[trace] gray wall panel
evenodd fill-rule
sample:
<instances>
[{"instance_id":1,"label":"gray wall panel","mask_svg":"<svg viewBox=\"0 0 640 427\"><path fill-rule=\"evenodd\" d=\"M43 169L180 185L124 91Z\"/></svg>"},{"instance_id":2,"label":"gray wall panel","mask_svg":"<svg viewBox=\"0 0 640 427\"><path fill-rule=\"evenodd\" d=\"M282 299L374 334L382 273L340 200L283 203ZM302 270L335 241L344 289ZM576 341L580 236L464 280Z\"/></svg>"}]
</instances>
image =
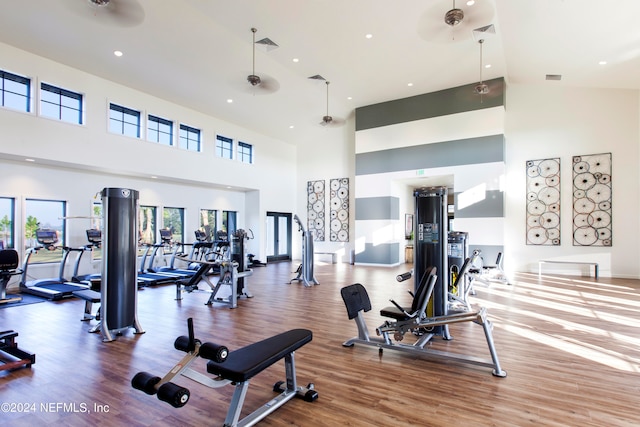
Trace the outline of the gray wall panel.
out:
<instances>
[{"instance_id":1,"label":"gray wall panel","mask_svg":"<svg viewBox=\"0 0 640 427\"><path fill-rule=\"evenodd\" d=\"M355 220L399 220L399 198L388 196L385 197L355 198Z\"/></svg>"},{"instance_id":2,"label":"gray wall panel","mask_svg":"<svg viewBox=\"0 0 640 427\"><path fill-rule=\"evenodd\" d=\"M375 245L366 242L364 251L356 254L355 262L360 263L367 263L376 264L393 265L399 263L399 243L395 243Z\"/></svg>"},{"instance_id":3,"label":"gray wall panel","mask_svg":"<svg viewBox=\"0 0 640 427\"><path fill-rule=\"evenodd\" d=\"M489 95L484 95L481 103L480 97L473 92L476 83L420 95L362 107L356 109L356 131L429 118L494 107L504 105L505 91L504 78L498 78L484 82L490 86L491 91Z\"/></svg>"},{"instance_id":4,"label":"gray wall panel","mask_svg":"<svg viewBox=\"0 0 640 427\"><path fill-rule=\"evenodd\" d=\"M456 209L455 212L455 218L475 218L498 217L504 217L504 192L497 190L490 190L487 191L484 199L474 203L462 209L458 208L459 205L458 200L460 193L455 193L454 197Z\"/></svg>"},{"instance_id":5,"label":"gray wall panel","mask_svg":"<svg viewBox=\"0 0 640 427\"><path fill-rule=\"evenodd\" d=\"M417 169L423 169L472 164L478 164L504 161L504 134L494 135L415 146L356 154L356 175L376 174Z\"/></svg>"}]
</instances>

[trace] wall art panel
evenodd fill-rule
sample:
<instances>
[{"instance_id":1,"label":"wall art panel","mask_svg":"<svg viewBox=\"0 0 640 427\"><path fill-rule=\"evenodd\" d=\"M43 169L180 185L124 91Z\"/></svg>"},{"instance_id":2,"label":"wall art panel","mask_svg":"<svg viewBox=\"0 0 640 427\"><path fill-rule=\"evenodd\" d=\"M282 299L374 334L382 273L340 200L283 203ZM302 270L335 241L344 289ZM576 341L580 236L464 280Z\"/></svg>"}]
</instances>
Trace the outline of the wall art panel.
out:
<instances>
[{"instance_id":1,"label":"wall art panel","mask_svg":"<svg viewBox=\"0 0 640 427\"><path fill-rule=\"evenodd\" d=\"M318 180L316 181L308 181L307 214L308 229L314 237L314 241L325 241L325 180Z\"/></svg>"},{"instance_id":2,"label":"wall art panel","mask_svg":"<svg viewBox=\"0 0 640 427\"><path fill-rule=\"evenodd\" d=\"M612 153L576 156L573 157L573 246L612 246L612 184L611 180L612 168Z\"/></svg>"},{"instance_id":3,"label":"wall art panel","mask_svg":"<svg viewBox=\"0 0 640 427\"><path fill-rule=\"evenodd\" d=\"M550 159L531 160L526 162L527 185L526 220L526 245L540 245L559 246L561 241L560 236L561 225L560 216L560 158L548 158Z\"/></svg>"},{"instance_id":4,"label":"wall art panel","mask_svg":"<svg viewBox=\"0 0 640 427\"><path fill-rule=\"evenodd\" d=\"M349 242L349 178L330 179L330 241L335 242Z\"/></svg>"}]
</instances>

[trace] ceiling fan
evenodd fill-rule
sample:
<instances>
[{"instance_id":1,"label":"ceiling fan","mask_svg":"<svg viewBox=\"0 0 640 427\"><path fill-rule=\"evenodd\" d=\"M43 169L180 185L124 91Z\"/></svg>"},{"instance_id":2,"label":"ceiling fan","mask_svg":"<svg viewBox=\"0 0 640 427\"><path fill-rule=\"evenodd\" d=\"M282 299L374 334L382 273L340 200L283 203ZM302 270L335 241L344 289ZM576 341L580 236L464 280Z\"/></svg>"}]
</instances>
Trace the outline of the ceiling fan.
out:
<instances>
[{"instance_id":1,"label":"ceiling fan","mask_svg":"<svg viewBox=\"0 0 640 427\"><path fill-rule=\"evenodd\" d=\"M457 5L455 0L434 0L429 8L423 12L418 22L417 31L421 38L431 43L456 43L471 38L471 31L475 28L488 22L491 22L494 17L494 9L490 1L475 1L471 6L468 1L464 6Z\"/></svg>"},{"instance_id":2,"label":"ceiling fan","mask_svg":"<svg viewBox=\"0 0 640 427\"><path fill-rule=\"evenodd\" d=\"M483 44L487 36L495 35L495 28L493 24L491 24L473 30L473 35L474 39L478 42L480 51L480 62L479 66L480 70L479 75L480 75L479 82L474 88L474 93L480 96L480 102L482 103L484 95L488 95L491 91L490 86L483 81L482 71L484 67L483 60Z\"/></svg>"},{"instance_id":3,"label":"ceiling fan","mask_svg":"<svg viewBox=\"0 0 640 427\"><path fill-rule=\"evenodd\" d=\"M252 71L250 75L248 75L246 79L249 84L248 88L253 94L262 93L273 93L279 89L279 83L274 79L264 74L261 76L257 75L255 69L255 62L256 44L264 45L269 49L277 48L279 46L267 37L256 42L256 36L257 28L251 28L252 36L253 40L252 45Z\"/></svg>"},{"instance_id":4,"label":"ceiling fan","mask_svg":"<svg viewBox=\"0 0 640 427\"><path fill-rule=\"evenodd\" d=\"M330 126L335 127L343 125L346 122L342 119L338 118L329 115L329 88L330 82L325 80L326 86L326 114L322 118L322 120L319 124L322 126ZM314 79L315 77L309 77Z\"/></svg>"},{"instance_id":5,"label":"ceiling fan","mask_svg":"<svg viewBox=\"0 0 640 427\"><path fill-rule=\"evenodd\" d=\"M65 3L75 14L82 17L107 26L128 27L132 27L140 24L144 21L145 13L138 0L72 0Z\"/></svg>"}]
</instances>

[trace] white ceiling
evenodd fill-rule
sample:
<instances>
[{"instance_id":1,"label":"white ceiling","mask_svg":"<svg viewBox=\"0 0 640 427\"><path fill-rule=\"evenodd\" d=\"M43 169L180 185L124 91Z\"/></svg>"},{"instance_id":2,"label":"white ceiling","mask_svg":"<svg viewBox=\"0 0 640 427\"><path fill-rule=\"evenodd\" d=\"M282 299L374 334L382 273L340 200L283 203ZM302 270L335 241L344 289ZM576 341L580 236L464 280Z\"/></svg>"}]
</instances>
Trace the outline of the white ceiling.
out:
<instances>
[{"instance_id":1,"label":"white ceiling","mask_svg":"<svg viewBox=\"0 0 640 427\"><path fill-rule=\"evenodd\" d=\"M508 84L530 84L632 89L640 89L640 0L476 0L472 7L463 0L457 0L455 5L465 11L465 20L453 29L442 21L446 12L452 8L453 0L195 0L110 0L115 10L94 8L85 0L22 0L4 2L0 16L0 41L194 109L290 143L312 139L315 132L332 132L318 125L326 111L326 84L307 77L318 74L329 80L329 114L337 118L353 117L354 108L476 82L480 76L479 44L472 38L472 29L494 23L496 33L483 44L484 63L492 66L483 70L483 79L504 76ZM256 48L256 75L277 80L279 88L275 93L253 88L245 81L252 68L252 27L257 28L257 40L268 37L280 46L272 51ZM562 81L545 81L545 74L562 74ZM120 50L125 54L117 59L112 51Z\"/></svg>"}]
</instances>

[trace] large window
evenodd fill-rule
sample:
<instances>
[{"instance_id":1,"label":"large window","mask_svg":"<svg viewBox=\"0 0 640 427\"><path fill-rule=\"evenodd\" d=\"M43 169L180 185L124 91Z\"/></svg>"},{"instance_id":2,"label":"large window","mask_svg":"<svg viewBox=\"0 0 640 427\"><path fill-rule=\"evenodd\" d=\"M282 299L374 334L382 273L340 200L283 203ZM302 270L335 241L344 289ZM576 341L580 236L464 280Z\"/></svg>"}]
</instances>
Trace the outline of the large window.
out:
<instances>
[{"instance_id":1,"label":"large window","mask_svg":"<svg viewBox=\"0 0 640 427\"><path fill-rule=\"evenodd\" d=\"M25 204L25 216L26 220L24 233L25 251L31 248L42 246L37 240L36 230L52 230L56 232L58 241L50 248L52 250L40 249L30 257L30 263L56 262L60 262L62 258L62 252L59 248L65 245L65 223L64 218L66 214L66 202L53 200L30 199L26 199Z\"/></svg>"},{"instance_id":2,"label":"large window","mask_svg":"<svg viewBox=\"0 0 640 427\"><path fill-rule=\"evenodd\" d=\"M14 248L14 224L15 200L11 198L0 197L0 249Z\"/></svg>"},{"instance_id":3,"label":"large window","mask_svg":"<svg viewBox=\"0 0 640 427\"><path fill-rule=\"evenodd\" d=\"M217 211L215 210L201 209L200 212L200 224L199 222L200 231L203 231L207 237L207 241L214 241L215 239L217 228Z\"/></svg>"},{"instance_id":4,"label":"large window","mask_svg":"<svg viewBox=\"0 0 640 427\"><path fill-rule=\"evenodd\" d=\"M156 243L156 207L150 206L139 206L139 242L141 246Z\"/></svg>"},{"instance_id":5,"label":"large window","mask_svg":"<svg viewBox=\"0 0 640 427\"><path fill-rule=\"evenodd\" d=\"M177 243L184 243L184 208L177 208L165 207L163 210L163 220L164 228L171 231L172 238L172 242Z\"/></svg>"},{"instance_id":6,"label":"large window","mask_svg":"<svg viewBox=\"0 0 640 427\"><path fill-rule=\"evenodd\" d=\"M242 142L238 142L238 158L241 162L251 164L253 163L253 146L249 144Z\"/></svg>"},{"instance_id":7,"label":"large window","mask_svg":"<svg viewBox=\"0 0 640 427\"><path fill-rule=\"evenodd\" d=\"M109 129L111 132L137 138L140 138L140 130L141 128L140 123L141 113L138 111L114 104L110 104L109 119Z\"/></svg>"},{"instance_id":8,"label":"large window","mask_svg":"<svg viewBox=\"0 0 640 427\"><path fill-rule=\"evenodd\" d=\"M0 70L0 104L1 106L27 112L31 112L31 82L29 78L21 76Z\"/></svg>"},{"instance_id":9,"label":"large window","mask_svg":"<svg viewBox=\"0 0 640 427\"><path fill-rule=\"evenodd\" d=\"M159 143L164 145L173 146L173 122L153 115L148 115L147 132L147 139L150 141Z\"/></svg>"},{"instance_id":10,"label":"large window","mask_svg":"<svg viewBox=\"0 0 640 427\"><path fill-rule=\"evenodd\" d=\"M216 139L216 156L228 159L232 159L233 149L233 140L229 138L222 136L218 135Z\"/></svg>"},{"instance_id":11,"label":"large window","mask_svg":"<svg viewBox=\"0 0 640 427\"><path fill-rule=\"evenodd\" d=\"M50 85L45 83L41 83L40 100L40 115L69 123L83 124L83 98L82 94Z\"/></svg>"},{"instance_id":12,"label":"large window","mask_svg":"<svg viewBox=\"0 0 640 427\"><path fill-rule=\"evenodd\" d=\"M201 130L188 126L184 124L180 124L179 139L180 143L180 147L192 151L201 151Z\"/></svg>"},{"instance_id":13,"label":"large window","mask_svg":"<svg viewBox=\"0 0 640 427\"><path fill-rule=\"evenodd\" d=\"M234 211L222 211L222 230L226 232L227 237L231 240L232 233L235 233L237 225L236 221L237 219L237 213Z\"/></svg>"}]
</instances>

